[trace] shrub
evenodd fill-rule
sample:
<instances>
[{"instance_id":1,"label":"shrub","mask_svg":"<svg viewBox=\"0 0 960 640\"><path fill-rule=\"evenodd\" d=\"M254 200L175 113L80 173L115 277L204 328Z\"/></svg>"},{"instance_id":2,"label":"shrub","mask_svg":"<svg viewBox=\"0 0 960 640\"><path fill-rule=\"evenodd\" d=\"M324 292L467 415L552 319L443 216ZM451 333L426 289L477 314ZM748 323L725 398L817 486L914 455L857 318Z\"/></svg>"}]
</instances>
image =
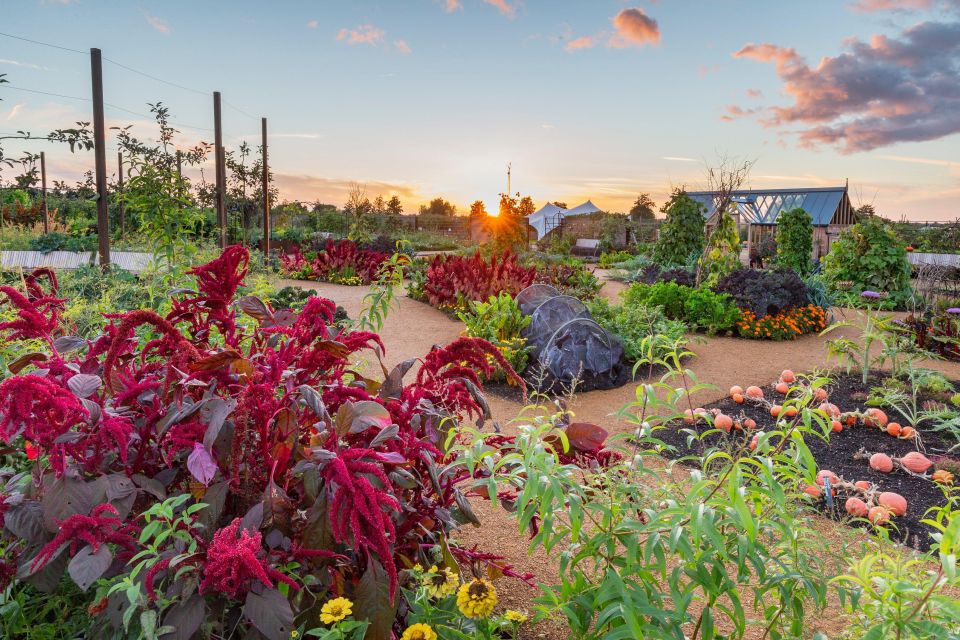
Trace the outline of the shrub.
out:
<instances>
[{"instance_id":1,"label":"shrub","mask_svg":"<svg viewBox=\"0 0 960 640\"><path fill-rule=\"evenodd\" d=\"M634 256L629 252L621 249L620 251L602 252L599 259L599 264L600 268L607 269L613 268L619 264L631 259Z\"/></svg>"},{"instance_id":2,"label":"shrub","mask_svg":"<svg viewBox=\"0 0 960 640\"><path fill-rule=\"evenodd\" d=\"M660 227L659 237L654 248L654 261L665 266L684 266L702 253L704 246L704 211L702 206L688 196L681 190L676 190L661 211L666 214L666 219Z\"/></svg>"},{"instance_id":3,"label":"shrub","mask_svg":"<svg viewBox=\"0 0 960 640\"><path fill-rule=\"evenodd\" d=\"M813 227L811 216L801 208L795 208L788 211L781 212L777 220L776 243L776 264L782 267L792 269L802 276L807 276L811 272Z\"/></svg>"},{"instance_id":4,"label":"shrub","mask_svg":"<svg viewBox=\"0 0 960 640\"><path fill-rule=\"evenodd\" d=\"M474 521L456 485L466 477L443 468L445 433L462 417L484 415L478 376L493 372L487 357L511 371L496 349L481 339L463 338L427 354L412 383L402 383L412 361L397 366L380 384L352 372L357 354L384 349L377 334L333 327L334 303L312 296L301 313L276 313L256 297L233 298L247 271L248 253L241 247L230 247L215 261L192 269L197 290L177 294L166 317L142 309L114 317L94 341L61 335L62 302L52 272L39 270L25 279L26 290L0 289L17 315L0 327L6 341L29 340L43 345L0 383L0 441L35 458L29 471L8 480L0 496L4 572L12 567L20 580L47 591L60 590L64 571L84 591L96 584L90 611L107 612L92 624L109 634L156 637L167 624L189 638L201 627L216 637L260 635L275 640L289 638L295 620L316 620L322 601L341 595L354 601L358 617L370 621L372 637L389 637L395 614L398 565L427 560L449 549L456 557L477 559L445 542L456 522ZM38 368L27 374L20 373L33 362Z\"/></svg>"},{"instance_id":5,"label":"shrub","mask_svg":"<svg viewBox=\"0 0 960 640\"><path fill-rule=\"evenodd\" d=\"M680 285L692 287L696 286L696 276L694 272L685 268L665 269L656 264L650 264L639 270L636 277L637 281L646 284L654 284L661 281L668 282L673 282Z\"/></svg>"},{"instance_id":6,"label":"shrub","mask_svg":"<svg viewBox=\"0 0 960 640\"><path fill-rule=\"evenodd\" d=\"M730 296L705 289L692 288L669 282L660 282L654 285L634 284L623 293L624 304L630 306L645 305L662 307L667 318L683 321L692 328L706 331L711 334L732 329L740 317L740 313Z\"/></svg>"},{"instance_id":7,"label":"shrub","mask_svg":"<svg viewBox=\"0 0 960 640\"><path fill-rule=\"evenodd\" d=\"M787 309L808 304L809 300L807 287L794 271L783 269L768 271L742 268L732 272L718 282L713 291L729 294L739 309L752 312L757 318L775 314Z\"/></svg>"},{"instance_id":8,"label":"shrub","mask_svg":"<svg viewBox=\"0 0 960 640\"><path fill-rule=\"evenodd\" d=\"M289 255L281 255L281 269L284 274L301 279L327 281L339 284L355 285L368 284L376 280L381 267L390 257L389 253L362 249L353 241L328 239L324 249L314 254L303 255L299 250Z\"/></svg>"},{"instance_id":9,"label":"shrub","mask_svg":"<svg viewBox=\"0 0 960 640\"><path fill-rule=\"evenodd\" d=\"M687 328L682 321L668 319L660 307L643 305L611 304L606 298L598 298L587 305L596 322L605 330L620 337L622 342L626 359L631 362L636 362L645 357L649 360L658 360L675 349L683 341Z\"/></svg>"},{"instance_id":10,"label":"shrub","mask_svg":"<svg viewBox=\"0 0 960 640\"><path fill-rule=\"evenodd\" d=\"M482 301L504 292L514 296L535 281L536 268L521 265L514 254L508 252L486 259L478 252L471 256L438 255L429 264L421 283L410 290L412 296L424 299L432 305L442 309L464 311L468 309L470 301Z\"/></svg>"},{"instance_id":11,"label":"shrub","mask_svg":"<svg viewBox=\"0 0 960 640\"><path fill-rule=\"evenodd\" d=\"M754 339L778 340L792 340L804 334L815 333L822 331L827 327L826 312L821 307L811 304L800 307L793 307L775 314L769 314L758 318L752 311L744 310L737 325L737 330L742 337Z\"/></svg>"},{"instance_id":12,"label":"shrub","mask_svg":"<svg viewBox=\"0 0 960 640\"><path fill-rule=\"evenodd\" d=\"M843 232L831 248L823 263L823 276L834 291L845 291L857 296L865 290L886 293L890 304L900 306L906 303L912 294L910 282L911 268L904 245L885 221L872 215Z\"/></svg>"},{"instance_id":13,"label":"shrub","mask_svg":"<svg viewBox=\"0 0 960 640\"><path fill-rule=\"evenodd\" d=\"M713 286L721 278L740 266L740 241L736 223L730 214L724 210L717 218L717 223L707 241L707 245L698 265L698 283L707 286Z\"/></svg>"},{"instance_id":14,"label":"shrub","mask_svg":"<svg viewBox=\"0 0 960 640\"><path fill-rule=\"evenodd\" d=\"M559 262L537 263L535 282L552 285L563 294L585 300L593 299L599 292L602 287L600 280L580 260L572 259Z\"/></svg>"},{"instance_id":15,"label":"shrub","mask_svg":"<svg viewBox=\"0 0 960 640\"><path fill-rule=\"evenodd\" d=\"M510 294L502 292L498 295L490 297L487 302L471 301L469 311L459 313L458 317L466 326L465 334L471 337L482 338L497 347L516 372L525 371L529 358L529 349L521 333L530 323L532 318L523 314L516 302ZM498 371L493 374L498 379L505 377Z\"/></svg>"}]
</instances>

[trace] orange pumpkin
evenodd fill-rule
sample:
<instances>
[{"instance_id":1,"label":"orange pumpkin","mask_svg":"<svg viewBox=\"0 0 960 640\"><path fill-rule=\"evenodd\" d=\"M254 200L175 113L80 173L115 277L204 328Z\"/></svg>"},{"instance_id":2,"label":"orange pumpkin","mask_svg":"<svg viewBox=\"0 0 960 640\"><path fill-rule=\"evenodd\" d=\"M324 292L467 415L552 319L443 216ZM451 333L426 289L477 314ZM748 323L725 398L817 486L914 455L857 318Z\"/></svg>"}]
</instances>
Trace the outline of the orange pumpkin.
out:
<instances>
[{"instance_id":1,"label":"orange pumpkin","mask_svg":"<svg viewBox=\"0 0 960 640\"><path fill-rule=\"evenodd\" d=\"M780 382L775 385L775 390L779 393L784 395L789 392L789 385L785 382Z\"/></svg>"},{"instance_id":2,"label":"orange pumpkin","mask_svg":"<svg viewBox=\"0 0 960 640\"><path fill-rule=\"evenodd\" d=\"M762 399L764 396L764 392L760 387L756 386L748 386L745 393L748 398L757 399Z\"/></svg>"},{"instance_id":3,"label":"orange pumpkin","mask_svg":"<svg viewBox=\"0 0 960 640\"><path fill-rule=\"evenodd\" d=\"M866 426L880 428L882 429L886 427L888 423L888 417L883 411L877 408L871 407L864 412L865 417L864 422Z\"/></svg>"},{"instance_id":4,"label":"orange pumpkin","mask_svg":"<svg viewBox=\"0 0 960 640\"><path fill-rule=\"evenodd\" d=\"M868 490L872 487L872 483L868 481L864 481L860 480L862 481L856 481L854 484L856 487L864 490Z\"/></svg>"},{"instance_id":5,"label":"orange pumpkin","mask_svg":"<svg viewBox=\"0 0 960 640\"><path fill-rule=\"evenodd\" d=\"M813 391L813 399L818 402L823 402L827 400L828 396L826 389L822 388L818 388Z\"/></svg>"},{"instance_id":6,"label":"orange pumpkin","mask_svg":"<svg viewBox=\"0 0 960 640\"><path fill-rule=\"evenodd\" d=\"M731 417L727 415L723 414L718 414L714 419L714 426L717 428L729 433L733 426L733 421Z\"/></svg>"},{"instance_id":7,"label":"orange pumpkin","mask_svg":"<svg viewBox=\"0 0 960 640\"><path fill-rule=\"evenodd\" d=\"M805 485L803 488L803 492L815 498L820 498L822 495L822 490L819 486L815 485Z\"/></svg>"},{"instance_id":8,"label":"orange pumpkin","mask_svg":"<svg viewBox=\"0 0 960 640\"><path fill-rule=\"evenodd\" d=\"M822 402L818 407L818 409L824 412L828 417L832 418L836 418L840 416L840 412L839 408L835 405L831 403L827 402Z\"/></svg>"},{"instance_id":9,"label":"orange pumpkin","mask_svg":"<svg viewBox=\"0 0 960 640\"><path fill-rule=\"evenodd\" d=\"M735 385L730 388L730 396L732 397L738 395L742 395L744 391L743 388L738 385Z\"/></svg>"},{"instance_id":10,"label":"orange pumpkin","mask_svg":"<svg viewBox=\"0 0 960 640\"><path fill-rule=\"evenodd\" d=\"M901 430L899 437L902 439L912 439L916 438L917 433L915 428L908 426L904 426Z\"/></svg>"},{"instance_id":11,"label":"orange pumpkin","mask_svg":"<svg viewBox=\"0 0 960 640\"><path fill-rule=\"evenodd\" d=\"M901 424L894 422L889 422L886 428L886 431L890 436L897 437L901 434Z\"/></svg>"},{"instance_id":12,"label":"orange pumpkin","mask_svg":"<svg viewBox=\"0 0 960 640\"><path fill-rule=\"evenodd\" d=\"M856 416L852 414L848 414L844 419L844 423L845 422L847 426L851 426L851 427L855 425L857 420Z\"/></svg>"},{"instance_id":13,"label":"orange pumpkin","mask_svg":"<svg viewBox=\"0 0 960 640\"><path fill-rule=\"evenodd\" d=\"M829 470L822 470L817 473L816 479L816 484L820 486L824 486L825 482L824 478L829 478L831 485L835 486L838 481L839 481L839 477L833 472Z\"/></svg>"},{"instance_id":14,"label":"orange pumpkin","mask_svg":"<svg viewBox=\"0 0 960 640\"><path fill-rule=\"evenodd\" d=\"M917 451L913 451L908 453L900 459L900 463L908 470L914 473L923 474L933 465L933 462L923 454Z\"/></svg>"},{"instance_id":15,"label":"orange pumpkin","mask_svg":"<svg viewBox=\"0 0 960 640\"><path fill-rule=\"evenodd\" d=\"M867 516L869 512L869 509L867 505L862 499L856 497L852 497L847 499L845 506L846 511L853 516L862 518Z\"/></svg>"},{"instance_id":16,"label":"orange pumpkin","mask_svg":"<svg viewBox=\"0 0 960 640\"><path fill-rule=\"evenodd\" d=\"M875 470L884 473L890 473L894 467L892 459L887 455L883 453L875 453L870 457L869 462L870 467Z\"/></svg>"},{"instance_id":17,"label":"orange pumpkin","mask_svg":"<svg viewBox=\"0 0 960 640\"><path fill-rule=\"evenodd\" d=\"M889 523L890 514L888 510L881 506L876 506L869 509L868 518L874 525L883 525Z\"/></svg>"},{"instance_id":18,"label":"orange pumpkin","mask_svg":"<svg viewBox=\"0 0 960 640\"><path fill-rule=\"evenodd\" d=\"M694 424L695 420L694 414L689 408L684 411L684 416L683 421L687 424Z\"/></svg>"},{"instance_id":19,"label":"orange pumpkin","mask_svg":"<svg viewBox=\"0 0 960 640\"><path fill-rule=\"evenodd\" d=\"M789 406L784 411L784 415L789 418L795 417L798 413L798 409L794 406Z\"/></svg>"},{"instance_id":20,"label":"orange pumpkin","mask_svg":"<svg viewBox=\"0 0 960 640\"><path fill-rule=\"evenodd\" d=\"M756 421L751 418L748 418L743 421L743 426L748 430L752 430L756 428Z\"/></svg>"},{"instance_id":21,"label":"orange pumpkin","mask_svg":"<svg viewBox=\"0 0 960 640\"><path fill-rule=\"evenodd\" d=\"M770 410L770 413L772 417L777 418L780 414L783 408L779 405L773 405Z\"/></svg>"},{"instance_id":22,"label":"orange pumpkin","mask_svg":"<svg viewBox=\"0 0 960 640\"><path fill-rule=\"evenodd\" d=\"M908 505L906 499L899 494L892 492L883 492L878 496L877 500L880 506L884 507L890 511L894 516L902 516L906 513Z\"/></svg>"},{"instance_id":23,"label":"orange pumpkin","mask_svg":"<svg viewBox=\"0 0 960 640\"><path fill-rule=\"evenodd\" d=\"M831 421L831 426L832 432L837 433L841 432L843 430L843 426L842 423L836 420Z\"/></svg>"},{"instance_id":24,"label":"orange pumpkin","mask_svg":"<svg viewBox=\"0 0 960 640\"><path fill-rule=\"evenodd\" d=\"M781 373L780 380L786 383L792 383L796 378L794 372L788 369L786 369Z\"/></svg>"},{"instance_id":25,"label":"orange pumpkin","mask_svg":"<svg viewBox=\"0 0 960 640\"><path fill-rule=\"evenodd\" d=\"M734 402L738 404L742 404L745 400L744 396L740 393L732 394L732 398Z\"/></svg>"},{"instance_id":26,"label":"orange pumpkin","mask_svg":"<svg viewBox=\"0 0 960 640\"><path fill-rule=\"evenodd\" d=\"M749 444L749 448L751 451L755 451L758 445L759 439L759 435L754 435Z\"/></svg>"}]
</instances>

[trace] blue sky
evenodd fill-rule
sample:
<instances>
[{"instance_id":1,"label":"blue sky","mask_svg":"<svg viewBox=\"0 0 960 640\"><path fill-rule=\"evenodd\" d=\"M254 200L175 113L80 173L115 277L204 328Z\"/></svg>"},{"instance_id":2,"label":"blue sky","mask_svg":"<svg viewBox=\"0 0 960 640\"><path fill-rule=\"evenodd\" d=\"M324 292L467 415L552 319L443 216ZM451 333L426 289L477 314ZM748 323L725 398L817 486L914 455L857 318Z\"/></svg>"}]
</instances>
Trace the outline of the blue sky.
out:
<instances>
[{"instance_id":1,"label":"blue sky","mask_svg":"<svg viewBox=\"0 0 960 640\"><path fill-rule=\"evenodd\" d=\"M538 201L561 199L572 205L589 198L610 210L625 210L639 191L651 192L659 203L674 185L704 186L705 165L722 154L757 160L750 183L756 187L827 186L850 181L854 203L872 202L886 216L940 219L960 216L960 101L942 88L942 77L960 69L960 3L955 0L859 0L826 2L658 1L421 0L352 2L5 0L2 32L82 51L97 45L107 58L202 93L165 85L107 62L104 69L108 125L133 124L145 138L153 132L139 115L149 113L146 103L161 100L171 108L185 146L212 139L212 91L219 88L225 99L224 122L228 147L259 138L259 115L270 120L272 165L283 197L341 203L351 180L367 185L368 194L398 194L409 209L438 194L465 208L478 197L491 205L505 186L505 164L513 162L513 187ZM0 131L44 131L90 117L90 102L21 91L31 89L81 98L89 97L89 62L84 55L0 36L0 70L15 88L0 88ZM92 155L47 147L51 173L74 179L92 164ZM8 145L8 156L41 147Z\"/></svg>"}]
</instances>

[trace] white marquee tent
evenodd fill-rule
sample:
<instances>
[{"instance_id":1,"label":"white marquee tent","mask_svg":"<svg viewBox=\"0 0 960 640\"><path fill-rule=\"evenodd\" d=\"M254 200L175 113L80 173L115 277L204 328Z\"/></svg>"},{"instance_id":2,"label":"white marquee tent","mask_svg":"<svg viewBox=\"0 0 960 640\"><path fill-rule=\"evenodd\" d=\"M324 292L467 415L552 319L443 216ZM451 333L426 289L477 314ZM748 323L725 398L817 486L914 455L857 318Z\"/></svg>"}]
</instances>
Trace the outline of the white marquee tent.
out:
<instances>
[{"instance_id":1,"label":"white marquee tent","mask_svg":"<svg viewBox=\"0 0 960 640\"><path fill-rule=\"evenodd\" d=\"M586 215L602 211L589 200L577 206L569 209L564 209L552 203L548 203L529 216L528 223L536 229L538 240L543 238L546 234L554 228L566 217L571 216Z\"/></svg>"}]
</instances>

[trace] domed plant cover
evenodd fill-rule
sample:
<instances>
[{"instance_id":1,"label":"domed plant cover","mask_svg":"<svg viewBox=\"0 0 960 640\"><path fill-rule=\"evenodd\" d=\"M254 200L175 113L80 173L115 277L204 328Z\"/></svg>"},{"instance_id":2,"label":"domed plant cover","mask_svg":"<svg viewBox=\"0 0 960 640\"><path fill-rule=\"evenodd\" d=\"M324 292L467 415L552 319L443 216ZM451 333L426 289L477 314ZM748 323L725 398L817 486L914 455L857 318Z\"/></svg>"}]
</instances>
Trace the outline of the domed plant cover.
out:
<instances>
[{"instance_id":1,"label":"domed plant cover","mask_svg":"<svg viewBox=\"0 0 960 640\"><path fill-rule=\"evenodd\" d=\"M776 243L776 261L777 265L792 269L802 276L808 275L811 271L812 239L813 229L811 216L802 208L795 208L781 213L777 220Z\"/></svg>"},{"instance_id":2,"label":"domed plant cover","mask_svg":"<svg viewBox=\"0 0 960 640\"><path fill-rule=\"evenodd\" d=\"M666 215L666 219L660 228L660 234L654 249L654 260L661 265L668 266L684 265L689 263L692 257L702 253L704 246L704 211L702 206L687 195L685 191L677 188L662 210Z\"/></svg>"},{"instance_id":3,"label":"domed plant cover","mask_svg":"<svg viewBox=\"0 0 960 640\"><path fill-rule=\"evenodd\" d=\"M870 216L843 232L840 237L833 245L823 264L823 273L830 287L836 291L849 291L856 294L869 290L886 293L890 302L898 306L904 304L912 294L910 282L911 268L905 247L891 228L881 218Z\"/></svg>"}]
</instances>

